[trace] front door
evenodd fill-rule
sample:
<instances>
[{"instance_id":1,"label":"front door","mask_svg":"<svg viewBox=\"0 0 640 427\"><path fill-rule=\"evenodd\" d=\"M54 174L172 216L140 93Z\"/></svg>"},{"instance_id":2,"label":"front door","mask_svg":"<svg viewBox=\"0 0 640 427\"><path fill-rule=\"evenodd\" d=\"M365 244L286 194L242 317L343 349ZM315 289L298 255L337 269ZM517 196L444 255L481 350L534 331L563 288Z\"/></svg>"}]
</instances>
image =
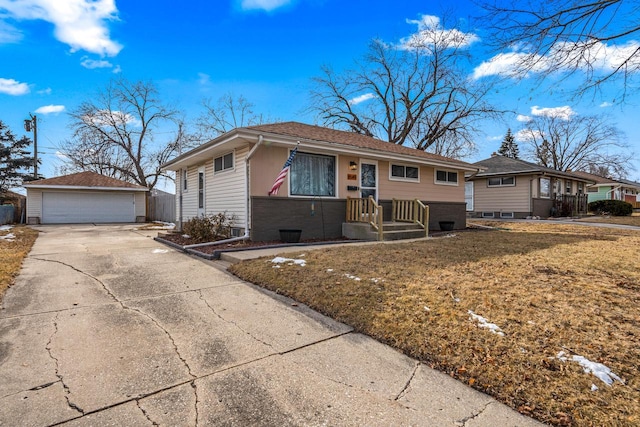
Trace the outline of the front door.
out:
<instances>
[{"instance_id":1,"label":"front door","mask_svg":"<svg viewBox=\"0 0 640 427\"><path fill-rule=\"evenodd\" d=\"M201 166L198 170L198 215L205 215L205 168Z\"/></svg>"},{"instance_id":2,"label":"front door","mask_svg":"<svg viewBox=\"0 0 640 427\"><path fill-rule=\"evenodd\" d=\"M378 201L377 186L378 179L377 172L377 163L374 161L369 161L361 160L360 164L361 166L361 180L360 178L361 196L363 198L368 198L369 196L373 196L374 200Z\"/></svg>"}]
</instances>

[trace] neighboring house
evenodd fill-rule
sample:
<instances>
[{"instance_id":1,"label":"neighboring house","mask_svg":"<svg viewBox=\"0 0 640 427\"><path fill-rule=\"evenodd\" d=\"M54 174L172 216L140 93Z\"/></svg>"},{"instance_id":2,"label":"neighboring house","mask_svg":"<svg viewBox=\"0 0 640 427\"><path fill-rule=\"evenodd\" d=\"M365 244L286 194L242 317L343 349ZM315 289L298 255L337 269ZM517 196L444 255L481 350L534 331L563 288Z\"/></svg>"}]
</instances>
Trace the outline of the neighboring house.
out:
<instances>
[{"instance_id":1,"label":"neighboring house","mask_svg":"<svg viewBox=\"0 0 640 427\"><path fill-rule=\"evenodd\" d=\"M146 196L148 188L87 171L78 173L30 182L23 185L27 190L27 223L32 224L85 223L123 223L144 222L146 218Z\"/></svg>"},{"instance_id":2,"label":"neighboring house","mask_svg":"<svg viewBox=\"0 0 640 427\"><path fill-rule=\"evenodd\" d=\"M199 215L224 212L235 217L232 234L248 236L254 241L279 240L279 229L301 229L303 239L339 237L343 235L342 226L346 219L348 202L353 208L355 200L374 198L383 213L384 221L392 221L392 199L414 200L418 199L430 206L430 229L438 229L439 220L454 220L456 228L465 228L464 173L478 169L470 164L379 140L364 135L293 122L279 123L238 128L222 135L190 151L163 165L164 170L176 171L177 224ZM291 152L297 145L298 149L288 174L277 195L267 195Z\"/></svg>"},{"instance_id":3,"label":"neighboring house","mask_svg":"<svg viewBox=\"0 0 640 427\"><path fill-rule=\"evenodd\" d=\"M566 216L587 213L586 187L594 181L573 173L559 171L524 161L494 154L489 158L472 164L485 170L467 177L466 195L468 203L467 208L471 217L495 218L525 218L531 216Z\"/></svg>"},{"instance_id":4,"label":"neighboring house","mask_svg":"<svg viewBox=\"0 0 640 427\"><path fill-rule=\"evenodd\" d=\"M635 204L640 201L640 183L626 180L617 180L600 176L585 172L580 171L573 173L595 182L587 187L588 202L603 200L620 200Z\"/></svg>"}]
</instances>

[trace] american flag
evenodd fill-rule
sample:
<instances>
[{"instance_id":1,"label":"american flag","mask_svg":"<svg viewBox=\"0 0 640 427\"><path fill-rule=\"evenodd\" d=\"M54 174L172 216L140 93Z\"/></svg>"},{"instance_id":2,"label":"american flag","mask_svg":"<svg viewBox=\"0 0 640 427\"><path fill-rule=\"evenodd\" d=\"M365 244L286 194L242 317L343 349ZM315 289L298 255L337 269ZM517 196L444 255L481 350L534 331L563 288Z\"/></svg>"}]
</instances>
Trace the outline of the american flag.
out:
<instances>
[{"instance_id":1,"label":"american flag","mask_svg":"<svg viewBox=\"0 0 640 427\"><path fill-rule=\"evenodd\" d=\"M268 193L269 197L274 194L277 195L280 187L286 178L292 163L293 159L297 152L297 145L292 151L289 157L285 163L282 170L277 177L271 189Z\"/></svg>"}]
</instances>

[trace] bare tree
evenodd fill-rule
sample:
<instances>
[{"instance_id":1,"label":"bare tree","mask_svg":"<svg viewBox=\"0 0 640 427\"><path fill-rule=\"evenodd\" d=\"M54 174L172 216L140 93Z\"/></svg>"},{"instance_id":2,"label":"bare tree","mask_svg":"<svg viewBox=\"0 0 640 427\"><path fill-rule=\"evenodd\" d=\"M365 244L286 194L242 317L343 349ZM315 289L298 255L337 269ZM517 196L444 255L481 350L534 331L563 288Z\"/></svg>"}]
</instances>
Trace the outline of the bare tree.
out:
<instances>
[{"instance_id":1,"label":"bare tree","mask_svg":"<svg viewBox=\"0 0 640 427\"><path fill-rule=\"evenodd\" d=\"M60 150L67 160L65 171L89 170L137 184L153 188L161 176L172 179L160 170L160 166L180 151L182 145L185 141L185 133L177 111L169 107L158 98L158 91L152 82L130 82L124 79L112 81L92 99L84 102L74 111L70 113L71 119L72 138L60 144ZM164 142L157 141L161 134Z\"/></svg>"},{"instance_id":2,"label":"bare tree","mask_svg":"<svg viewBox=\"0 0 640 427\"><path fill-rule=\"evenodd\" d=\"M501 53L493 61L504 60L510 62L510 77L524 77L535 73L541 80L553 75L562 74L566 77L579 73L583 82L575 92L579 97L590 91L602 88L605 82L622 81L622 98L631 87L633 77L640 71L640 44L637 40L640 24L637 18L640 11L640 0L595 0L591 1L571 0L548 0L544 1L522 0L502 1L492 0L481 5L487 12L485 18L490 28L490 35L484 39Z\"/></svg>"},{"instance_id":3,"label":"bare tree","mask_svg":"<svg viewBox=\"0 0 640 427\"><path fill-rule=\"evenodd\" d=\"M603 116L573 116L569 118L550 115L532 116L518 135L520 140L524 141L529 147L529 153L539 165L563 171L576 170L589 171L598 168L605 168L621 176L625 175L633 154L629 152L623 141L621 132Z\"/></svg>"},{"instance_id":4,"label":"bare tree","mask_svg":"<svg viewBox=\"0 0 640 427\"><path fill-rule=\"evenodd\" d=\"M263 124L265 119L254 112L254 104L241 95L236 97L231 93L227 93L218 99L215 105L212 99L205 99L202 103L204 111L197 120L196 125L198 132L196 138L203 142L239 127L249 126Z\"/></svg>"},{"instance_id":5,"label":"bare tree","mask_svg":"<svg viewBox=\"0 0 640 427\"><path fill-rule=\"evenodd\" d=\"M468 79L463 64L468 58L469 35L455 30L444 30L439 24L421 30L418 36L404 42L401 46L392 46L378 40L371 41L368 53L355 69L339 74L327 66L322 69L323 75L314 79L315 87L311 94L312 104L310 108L324 125L349 130L397 144L458 156L474 146L475 126L478 121L497 116L499 112L485 101L489 86Z\"/></svg>"}]
</instances>

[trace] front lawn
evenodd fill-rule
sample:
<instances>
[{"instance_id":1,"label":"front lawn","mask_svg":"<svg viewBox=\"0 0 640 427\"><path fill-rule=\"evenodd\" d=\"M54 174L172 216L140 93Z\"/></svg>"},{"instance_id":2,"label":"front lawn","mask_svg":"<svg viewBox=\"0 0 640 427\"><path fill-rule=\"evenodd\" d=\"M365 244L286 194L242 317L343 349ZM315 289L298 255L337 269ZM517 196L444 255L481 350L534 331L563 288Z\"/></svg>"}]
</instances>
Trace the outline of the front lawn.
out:
<instances>
[{"instance_id":1,"label":"front lawn","mask_svg":"<svg viewBox=\"0 0 640 427\"><path fill-rule=\"evenodd\" d=\"M495 397L521 412L555 425L640 425L640 268L640 231L617 230L558 224L494 222L501 230L462 232L452 237L417 242L342 247L297 254L290 261L258 259L233 265L230 270L239 277L291 297L394 347L419 360Z\"/></svg>"},{"instance_id":2,"label":"front lawn","mask_svg":"<svg viewBox=\"0 0 640 427\"><path fill-rule=\"evenodd\" d=\"M25 226L0 226L0 303L5 290L12 284L15 277L19 272L24 258L26 257L37 237L38 232Z\"/></svg>"}]
</instances>

